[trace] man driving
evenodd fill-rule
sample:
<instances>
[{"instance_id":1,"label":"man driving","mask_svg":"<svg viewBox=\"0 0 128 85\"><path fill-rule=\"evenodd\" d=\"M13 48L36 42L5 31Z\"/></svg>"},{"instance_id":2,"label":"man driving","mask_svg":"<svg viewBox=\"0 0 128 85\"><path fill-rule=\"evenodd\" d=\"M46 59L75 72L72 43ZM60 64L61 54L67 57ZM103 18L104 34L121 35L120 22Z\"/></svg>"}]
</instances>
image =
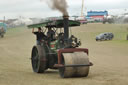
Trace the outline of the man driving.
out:
<instances>
[{"instance_id":1,"label":"man driving","mask_svg":"<svg viewBox=\"0 0 128 85\"><path fill-rule=\"evenodd\" d=\"M48 28L47 36L49 41L54 41L55 39L55 32L50 28Z\"/></svg>"}]
</instances>

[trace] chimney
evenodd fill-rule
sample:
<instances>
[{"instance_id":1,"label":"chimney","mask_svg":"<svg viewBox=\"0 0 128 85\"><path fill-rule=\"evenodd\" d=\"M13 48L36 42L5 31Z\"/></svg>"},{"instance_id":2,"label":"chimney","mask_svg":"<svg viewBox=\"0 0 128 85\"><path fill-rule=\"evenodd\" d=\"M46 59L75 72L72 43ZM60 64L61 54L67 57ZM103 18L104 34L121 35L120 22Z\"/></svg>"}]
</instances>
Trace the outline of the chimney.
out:
<instances>
[{"instance_id":1,"label":"chimney","mask_svg":"<svg viewBox=\"0 0 128 85\"><path fill-rule=\"evenodd\" d=\"M64 37L66 41L69 37L69 16L63 16L64 29Z\"/></svg>"}]
</instances>

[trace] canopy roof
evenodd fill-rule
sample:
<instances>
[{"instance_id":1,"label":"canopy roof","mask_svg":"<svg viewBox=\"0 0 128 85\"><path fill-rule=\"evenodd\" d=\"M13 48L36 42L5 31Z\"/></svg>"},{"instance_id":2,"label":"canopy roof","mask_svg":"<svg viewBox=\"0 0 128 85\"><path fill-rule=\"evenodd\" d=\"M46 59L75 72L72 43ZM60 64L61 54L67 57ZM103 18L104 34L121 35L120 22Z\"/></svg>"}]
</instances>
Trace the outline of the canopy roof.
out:
<instances>
[{"instance_id":1,"label":"canopy roof","mask_svg":"<svg viewBox=\"0 0 128 85\"><path fill-rule=\"evenodd\" d=\"M55 21L50 21L36 24L29 25L26 27L31 28L45 27L47 28L50 27L60 28L64 27L63 20L57 20ZM71 20L69 20L69 27L80 26L80 22Z\"/></svg>"}]
</instances>

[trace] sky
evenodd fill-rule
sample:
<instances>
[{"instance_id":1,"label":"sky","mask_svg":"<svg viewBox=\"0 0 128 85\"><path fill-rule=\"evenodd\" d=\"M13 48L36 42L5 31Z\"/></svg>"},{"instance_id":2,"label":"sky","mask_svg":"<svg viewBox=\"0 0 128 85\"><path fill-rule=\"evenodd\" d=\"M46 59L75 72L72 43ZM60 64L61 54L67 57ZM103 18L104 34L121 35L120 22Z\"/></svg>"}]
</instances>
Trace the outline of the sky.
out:
<instances>
[{"instance_id":1,"label":"sky","mask_svg":"<svg viewBox=\"0 0 128 85\"><path fill-rule=\"evenodd\" d=\"M3 18L5 15L6 19L11 19L20 17L20 16L28 18L42 18L56 16L62 16L62 15L59 11L55 10L51 10L45 2L40 0L0 0L0 19L4 19ZM98 11L102 11L107 10L110 15L113 15L122 14L126 12L128 12L128 0L84 0L84 13L85 15L87 11L91 10ZM82 0L66 0L68 5L68 11L70 16L74 15L78 15L78 17L81 13L81 10Z\"/></svg>"}]
</instances>

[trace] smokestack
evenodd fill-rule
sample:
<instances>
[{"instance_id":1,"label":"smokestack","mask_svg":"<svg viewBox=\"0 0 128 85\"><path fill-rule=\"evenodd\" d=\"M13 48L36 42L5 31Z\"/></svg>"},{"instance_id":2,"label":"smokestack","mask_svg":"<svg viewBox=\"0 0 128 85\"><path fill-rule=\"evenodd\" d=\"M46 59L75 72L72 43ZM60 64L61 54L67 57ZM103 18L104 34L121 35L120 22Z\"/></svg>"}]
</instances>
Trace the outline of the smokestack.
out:
<instances>
[{"instance_id":1,"label":"smokestack","mask_svg":"<svg viewBox=\"0 0 128 85\"><path fill-rule=\"evenodd\" d=\"M67 1L65 0L40 0L42 1L46 1L48 5L52 10L56 10L60 11L63 15L63 19L64 29L64 34L65 40L69 38L69 20L68 22L69 15L67 9L68 8Z\"/></svg>"},{"instance_id":2,"label":"smokestack","mask_svg":"<svg viewBox=\"0 0 128 85\"><path fill-rule=\"evenodd\" d=\"M69 37L69 16L63 16L63 20L64 28L64 35L65 39L68 39Z\"/></svg>"}]
</instances>

